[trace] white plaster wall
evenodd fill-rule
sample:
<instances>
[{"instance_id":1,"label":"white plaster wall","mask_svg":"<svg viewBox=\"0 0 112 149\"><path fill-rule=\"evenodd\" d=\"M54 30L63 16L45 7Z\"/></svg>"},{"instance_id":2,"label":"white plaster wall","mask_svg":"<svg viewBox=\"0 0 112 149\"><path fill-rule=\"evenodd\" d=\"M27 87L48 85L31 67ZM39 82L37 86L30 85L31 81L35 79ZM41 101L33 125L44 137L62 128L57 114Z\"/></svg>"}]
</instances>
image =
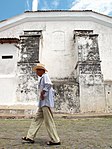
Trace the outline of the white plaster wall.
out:
<instances>
[{"instance_id":1,"label":"white plaster wall","mask_svg":"<svg viewBox=\"0 0 112 149\"><path fill-rule=\"evenodd\" d=\"M28 22L15 26L12 27L14 28L8 28L7 30L0 32L0 37L15 37L19 38L20 35L22 35L24 30L42 30L43 32L43 37L41 40L40 45L40 53L39 57L41 62L45 63L51 77L52 78L65 78L73 75L74 71L75 63L75 57L76 59L73 37L73 31L76 30L93 30L95 34L99 34L98 41L99 45L100 57L102 62L101 63L102 72L105 80L112 80L112 72L111 65L112 59L111 61L112 53L111 43L112 41L112 29L106 26L90 21L63 21L47 21L41 20L43 21L32 22ZM56 42L53 37L57 38L54 35L54 32L58 32L59 37L58 37L62 42L63 43L60 47L59 40L57 40L57 45ZM61 37L63 33L64 37Z\"/></svg>"},{"instance_id":2,"label":"white plaster wall","mask_svg":"<svg viewBox=\"0 0 112 149\"><path fill-rule=\"evenodd\" d=\"M7 79L4 75L4 78L0 78L0 105L13 105L16 101L16 78L14 77L10 77L12 78L7 77Z\"/></svg>"},{"instance_id":3,"label":"white plaster wall","mask_svg":"<svg viewBox=\"0 0 112 149\"><path fill-rule=\"evenodd\" d=\"M17 86L16 75L17 63L18 55L18 51L17 47L13 44L0 44L0 104L5 104L9 105L14 104L14 103L16 99L16 84ZM7 55L11 55L14 57L11 59L2 59L2 56L9 56Z\"/></svg>"},{"instance_id":4,"label":"white plaster wall","mask_svg":"<svg viewBox=\"0 0 112 149\"><path fill-rule=\"evenodd\" d=\"M102 60L101 65L102 71L104 78L105 81L112 81L112 31L105 33L101 33L99 37L100 40L99 43L100 52L101 62Z\"/></svg>"},{"instance_id":5,"label":"white plaster wall","mask_svg":"<svg viewBox=\"0 0 112 149\"><path fill-rule=\"evenodd\" d=\"M92 112L95 113L93 112L100 113L104 113L106 110L106 105L105 100L104 96L105 98L104 91L104 86L100 84L101 85L96 85L95 87L93 86L88 86L90 87L85 86L81 86L80 89L80 96L81 94L80 99L80 109L82 113Z\"/></svg>"},{"instance_id":6,"label":"white plaster wall","mask_svg":"<svg viewBox=\"0 0 112 149\"><path fill-rule=\"evenodd\" d=\"M18 54L18 50L16 46L13 45L15 44L0 44L0 77L2 77L2 75L13 75L13 77L16 73L17 65ZM11 55L14 57L11 59L2 59L2 56L9 56L7 55Z\"/></svg>"}]
</instances>

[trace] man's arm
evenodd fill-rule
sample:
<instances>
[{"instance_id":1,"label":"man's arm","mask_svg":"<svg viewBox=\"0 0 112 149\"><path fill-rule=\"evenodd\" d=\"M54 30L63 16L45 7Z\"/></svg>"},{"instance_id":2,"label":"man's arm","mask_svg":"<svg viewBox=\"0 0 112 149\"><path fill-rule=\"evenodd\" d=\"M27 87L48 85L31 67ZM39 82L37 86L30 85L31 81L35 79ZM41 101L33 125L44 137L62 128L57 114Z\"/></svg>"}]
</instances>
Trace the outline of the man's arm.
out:
<instances>
[{"instance_id":1,"label":"man's arm","mask_svg":"<svg viewBox=\"0 0 112 149\"><path fill-rule=\"evenodd\" d=\"M45 92L48 92L51 87L51 84L45 84L45 86L41 92L40 94L40 98L43 100L44 100L44 96Z\"/></svg>"}]
</instances>

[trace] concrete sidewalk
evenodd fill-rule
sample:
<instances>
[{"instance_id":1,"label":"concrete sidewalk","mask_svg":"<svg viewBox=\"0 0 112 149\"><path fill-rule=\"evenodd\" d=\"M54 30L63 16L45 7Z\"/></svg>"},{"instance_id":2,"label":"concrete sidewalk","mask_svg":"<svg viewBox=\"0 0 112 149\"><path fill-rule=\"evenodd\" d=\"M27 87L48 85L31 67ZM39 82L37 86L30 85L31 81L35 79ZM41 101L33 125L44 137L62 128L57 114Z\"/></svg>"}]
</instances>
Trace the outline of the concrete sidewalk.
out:
<instances>
[{"instance_id":1,"label":"concrete sidewalk","mask_svg":"<svg viewBox=\"0 0 112 149\"><path fill-rule=\"evenodd\" d=\"M73 114L63 113L54 113L55 118L56 117L68 119L76 119L91 118L112 118L112 113L77 113ZM27 119L34 118L32 117L36 114L35 113L31 114L26 114L26 115L22 113L23 114L17 113L19 114L14 113L16 114L12 113L13 114L9 113L0 113L0 119L22 119L23 118Z\"/></svg>"},{"instance_id":2,"label":"concrete sidewalk","mask_svg":"<svg viewBox=\"0 0 112 149\"><path fill-rule=\"evenodd\" d=\"M1 104L0 109L0 118L13 118L11 119L18 118L32 118L36 112L37 110L37 106L31 105L19 105L5 106L7 105L3 106ZM80 118L98 118L98 117L100 118L105 117L103 118L109 117L107 118L112 117L112 113L96 113L92 112L90 113L76 113L72 114L62 113L54 113L55 116L58 117L70 118L77 118L75 119Z\"/></svg>"},{"instance_id":3,"label":"concrete sidewalk","mask_svg":"<svg viewBox=\"0 0 112 149\"><path fill-rule=\"evenodd\" d=\"M1 127L0 134L0 149L112 149L112 118L102 118L104 117L96 118L88 118L87 115L85 119L82 115L76 115L79 117L75 118L73 114L70 118L70 115L60 115L55 114L55 120L58 132L61 139L62 144L59 146L49 147L45 144L49 139L47 132L45 128L44 123L42 126L37 135L35 139L35 143L33 144L22 144L21 139L22 136L25 136L31 122L31 119L0 119L0 129Z\"/></svg>"}]
</instances>

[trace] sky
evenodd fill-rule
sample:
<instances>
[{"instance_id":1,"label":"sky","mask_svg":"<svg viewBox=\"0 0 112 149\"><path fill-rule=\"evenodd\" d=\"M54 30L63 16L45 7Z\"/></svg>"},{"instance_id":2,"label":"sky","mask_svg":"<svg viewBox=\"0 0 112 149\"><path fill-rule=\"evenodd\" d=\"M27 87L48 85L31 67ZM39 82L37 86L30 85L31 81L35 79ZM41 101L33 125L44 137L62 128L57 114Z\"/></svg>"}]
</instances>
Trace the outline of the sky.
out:
<instances>
[{"instance_id":1,"label":"sky","mask_svg":"<svg viewBox=\"0 0 112 149\"><path fill-rule=\"evenodd\" d=\"M97 12L100 13L107 15L112 16L112 0L0 0L0 20L4 20L22 14L26 11L46 10L92 10Z\"/></svg>"}]
</instances>

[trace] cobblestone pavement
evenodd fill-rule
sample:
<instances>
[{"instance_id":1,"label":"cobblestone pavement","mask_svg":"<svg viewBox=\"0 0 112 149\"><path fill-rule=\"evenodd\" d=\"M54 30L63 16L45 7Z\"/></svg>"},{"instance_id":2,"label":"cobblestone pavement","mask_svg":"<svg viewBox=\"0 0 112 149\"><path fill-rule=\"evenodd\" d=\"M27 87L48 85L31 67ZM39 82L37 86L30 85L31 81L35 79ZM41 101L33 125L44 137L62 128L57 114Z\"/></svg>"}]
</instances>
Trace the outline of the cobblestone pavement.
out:
<instances>
[{"instance_id":1,"label":"cobblestone pavement","mask_svg":"<svg viewBox=\"0 0 112 149\"><path fill-rule=\"evenodd\" d=\"M45 144L49 139L47 132L45 128L45 125L43 124L37 135L35 139L35 143L33 144L22 144L21 139L22 136L25 136L30 124L31 120L32 119L0 119L0 149L112 149L112 118L81 118L77 119L73 118L69 118L65 116L66 117L55 117L55 120L59 136L60 136L62 144L59 146L55 146L49 147Z\"/></svg>"}]
</instances>

